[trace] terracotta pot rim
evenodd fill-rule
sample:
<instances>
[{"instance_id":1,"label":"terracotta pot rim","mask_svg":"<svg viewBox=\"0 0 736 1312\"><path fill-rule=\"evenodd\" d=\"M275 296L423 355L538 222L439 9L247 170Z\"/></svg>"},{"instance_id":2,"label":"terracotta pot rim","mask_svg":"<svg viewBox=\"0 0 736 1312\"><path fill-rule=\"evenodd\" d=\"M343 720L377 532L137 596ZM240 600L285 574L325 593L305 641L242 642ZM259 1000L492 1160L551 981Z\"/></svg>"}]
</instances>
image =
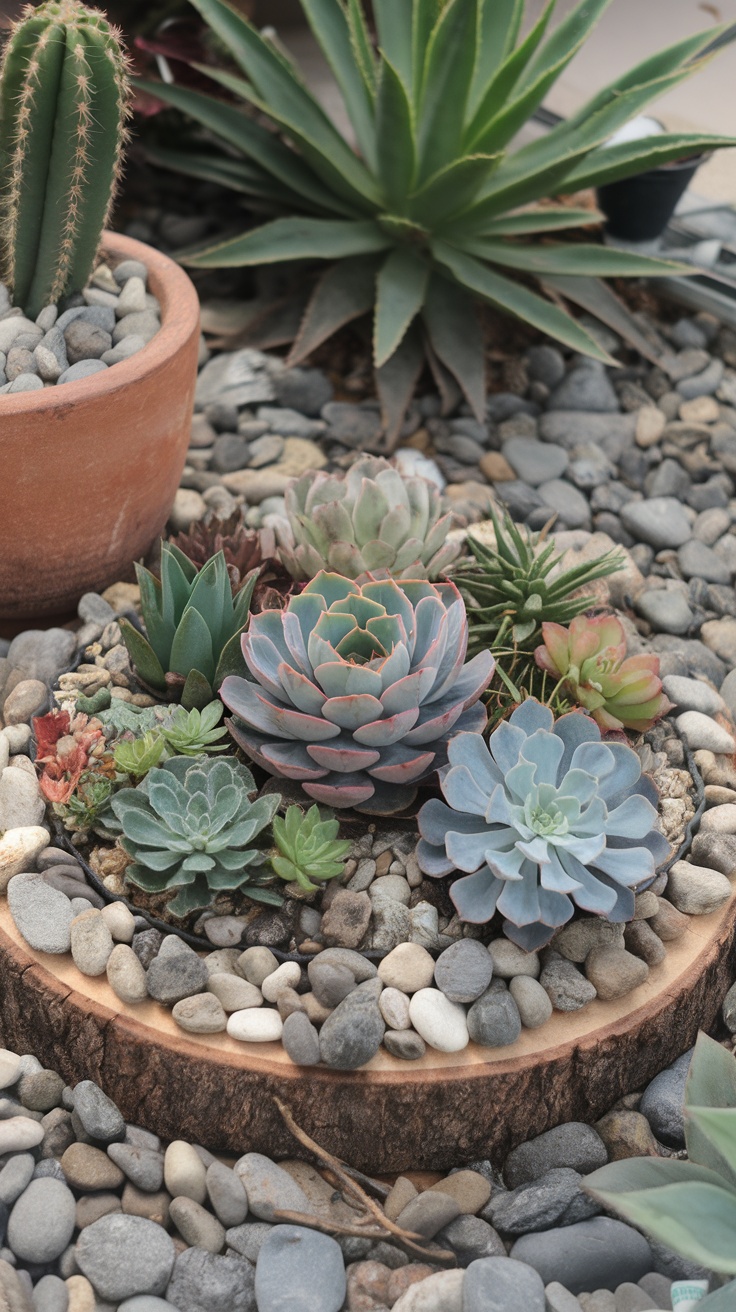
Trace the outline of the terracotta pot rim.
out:
<instances>
[{"instance_id":1,"label":"terracotta pot rim","mask_svg":"<svg viewBox=\"0 0 736 1312\"><path fill-rule=\"evenodd\" d=\"M104 231L100 250L117 258L137 260L146 265L161 306L161 328L146 346L132 356L99 373L63 385L0 396L0 415L5 416L52 413L61 406L66 408L82 401L87 403L127 388L160 368L183 346L191 331L192 319L199 316L199 303L197 293L187 273L174 260L147 244L115 232ZM173 317L170 310L172 300L180 302L177 314Z\"/></svg>"}]
</instances>

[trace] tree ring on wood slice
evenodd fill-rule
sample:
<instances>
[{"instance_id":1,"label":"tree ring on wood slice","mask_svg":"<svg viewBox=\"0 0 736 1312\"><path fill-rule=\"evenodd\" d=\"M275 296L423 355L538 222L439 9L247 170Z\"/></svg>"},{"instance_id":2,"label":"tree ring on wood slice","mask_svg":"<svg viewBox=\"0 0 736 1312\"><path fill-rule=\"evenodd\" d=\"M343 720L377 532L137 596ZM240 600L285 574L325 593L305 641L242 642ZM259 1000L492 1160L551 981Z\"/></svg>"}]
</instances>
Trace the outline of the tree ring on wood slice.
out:
<instances>
[{"instance_id":1,"label":"tree ring on wood slice","mask_svg":"<svg viewBox=\"0 0 736 1312\"><path fill-rule=\"evenodd\" d=\"M639 1088L693 1044L699 1029L712 1026L736 967L736 895L723 908L706 916L691 918L688 930L640 987L615 1003L596 1000L576 1013L556 1013L539 1031L526 1030L510 1048L483 1049L474 1044L454 1055L429 1050L420 1061L402 1063L382 1051L366 1066L354 1072L293 1065L280 1043L242 1044L221 1033L202 1037L181 1033L167 1008L151 1001L134 1008L121 1004L103 976L93 979L79 973L70 956L34 953L19 936L4 899L0 904L0 1043L20 1053L31 1051L73 1086L81 1079L94 1079L117 1104L126 1120L171 1139L182 1138L224 1152L259 1151L277 1158L297 1149L275 1106L274 1095L288 1104L298 1124L326 1148L355 1167L372 1173L422 1169L443 1170L462 1162L488 1157L499 1162L512 1147L566 1120L597 1120L622 1094Z\"/></svg>"}]
</instances>

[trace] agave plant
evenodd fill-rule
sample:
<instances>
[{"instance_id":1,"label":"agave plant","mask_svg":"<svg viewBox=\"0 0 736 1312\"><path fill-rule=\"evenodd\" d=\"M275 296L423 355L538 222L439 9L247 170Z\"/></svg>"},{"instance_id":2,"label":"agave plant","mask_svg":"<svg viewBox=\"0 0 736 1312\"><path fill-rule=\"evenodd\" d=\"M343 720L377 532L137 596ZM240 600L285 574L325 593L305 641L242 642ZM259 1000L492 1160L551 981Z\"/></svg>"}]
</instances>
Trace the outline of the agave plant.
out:
<instances>
[{"instance_id":1,"label":"agave plant","mask_svg":"<svg viewBox=\"0 0 736 1312\"><path fill-rule=\"evenodd\" d=\"M469 534L467 543L475 560L462 563L454 572L455 580L461 587L468 604L471 650L511 641L515 646L530 645L539 638L543 622L567 623L596 603L595 597L580 590L624 568L624 557L619 549L611 550L598 558L563 571L560 567L563 555L555 552L554 542L546 539L546 530L536 533L515 524L506 512L501 522L491 510L496 548L485 545Z\"/></svg>"},{"instance_id":2,"label":"agave plant","mask_svg":"<svg viewBox=\"0 0 736 1312\"><path fill-rule=\"evenodd\" d=\"M497 911L505 916L504 933L527 951L545 944L573 914L575 906L620 923L634 915L634 891L646 886L671 849L656 825L657 788L642 774L638 755L620 742L602 743L599 727L586 715L575 711L555 721L551 709L529 698L492 732L488 745L480 734L464 733L452 739L448 747L449 767L440 778L445 801L429 799L418 814L420 841L417 852L420 867L430 876L443 877L457 870L468 873L453 883L449 893L462 920L485 924Z\"/></svg>"},{"instance_id":3,"label":"agave plant","mask_svg":"<svg viewBox=\"0 0 736 1312\"><path fill-rule=\"evenodd\" d=\"M574 701L587 710L603 730L628 728L644 733L673 706L662 691L662 683L659 677L659 659L653 652L626 658L626 636L620 620L614 616L589 617L580 615L566 628L559 624L546 622L542 625L543 644L536 649L535 658L538 666L558 679Z\"/></svg>"},{"instance_id":4,"label":"agave plant","mask_svg":"<svg viewBox=\"0 0 736 1312\"><path fill-rule=\"evenodd\" d=\"M508 149L582 45L611 0L582 0L550 31L554 0L522 38L524 0L374 0L376 48L360 0L302 0L303 11L340 87L358 146L358 154L325 113L282 47L235 13L225 0L192 0L196 8L226 45L244 77L208 68L202 70L257 111L259 120L230 103L177 86L139 83L221 139L223 149L188 152L154 152L158 163L222 183L281 216L235 237L228 236L181 258L197 268L234 267L312 260L327 262L297 333L290 362L300 361L344 324L372 311L377 383L390 433L396 433L425 354L442 385L459 386L479 419L485 408L483 343L474 307L475 298L531 324L575 350L611 362L596 340L559 304L559 293L587 308L596 300L610 314L609 297L590 280L611 275L663 275L682 267L584 241L565 244L534 240L564 230L588 227L600 217L591 210L539 203L552 194L574 193L733 141L727 137L669 133L606 148L606 140L649 102L699 68L724 27L687 37L618 78L565 122L518 151ZM557 300L548 299L526 284L532 274ZM619 319L627 313L614 301Z\"/></svg>"},{"instance_id":5,"label":"agave plant","mask_svg":"<svg viewBox=\"0 0 736 1312\"><path fill-rule=\"evenodd\" d=\"M262 886L266 854L250 845L272 820L281 799L276 794L249 801L249 796L256 788L251 772L232 758L184 757L174 757L150 772L136 788L123 790L110 803L122 830L122 846L135 862L126 869L126 879L149 893L176 892L167 909L178 918L210 905L221 891L242 890L254 901L280 904L281 898L271 889Z\"/></svg>"},{"instance_id":6,"label":"agave plant","mask_svg":"<svg viewBox=\"0 0 736 1312\"><path fill-rule=\"evenodd\" d=\"M223 713L222 703L217 699L200 710L194 708L188 712L181 706L176 708L162 727L163 739L170 754L177 756L195 756L225 751L227 745L219 741L228 734L226 728L219 724Z\"/></svg>"},{"instance_id":7,"label":"agave plant","mask_svg":"<svg viewBox=\"0 0 736 1312\"><path fill-rule=\"evenodd\" d=\"M384 459L366 455L356 461L344 475L308 472L290 484L284 497L290 533L281 544L281 557L295 579L311 579L321 570L335 571L352 580L369 571L386 570L394 577L437 579L458 556L462 545L446 541L451 522L450 515L441 516L440 496L436 486L422 477L405 478Z\"/></svg>"},{"instance_id":8,"label":"agave plant","mask_svg":"<svg viewBox=\"0 0 736 1312\"><path fill-rule=\"evenodd\" d=\"M196 520L188 530L169 539L170 544L176 547L200 571L217 552L223 552L233 592L237 593L253 570L259 570L250 607L254 611L270 608L275 604L281 606L293 590L293 583L277 556L275 535L270 529L250 530L246 528L241 512L238 508L226 520L215 516L207 520Z\"/></svg>"},{"instance_id":9,"label":"agave plant","mask_svg":"<svg viewBox=\"0 0 736 1312\"><path fill-rule=\"evenodd\" d=\"M271 857L272 865L279 877L289 882L295 882L306 892L315 892L323 882L341 875L345 867L344 861L352 847L350 840L338 840L339 822L335 819L322 820L316 803L305 814L298 805L289 805L284 818L275 815L273 822L273 835L279 854Z\"/></svg>"},{"instance_id":10,"label":"agave plant","mask_svg":"<svg viewBox=\"0 0 736 1312\"><path fill-rule=\"evenodd\" d=\"M725 1048L704 1034L699 1035L685 1087L685 1127L688 1161L666 1160L659 1158L635 1158L614 1162L585 1177L585 1189L636 1226L685 1257L721 1274L736 1275L736 1060ZM736 1304L736 1279L698 1303L698 1312L732 1312Z\"/></svg>"},{"instance_id":11,"label":"agave plant","mask_svg":"<svg viewBox=\"0 0 736 1312\"><path fill-rule=\"evenodd\" d=\"M252 573L234 599L223 552L219 552L199 571L176 546L164 541L161 556L161 581L139 564L136 568L147 639L128 620L120 619L122 635L139 679L161 695L178 694L184 708L202 707L210 702L226 674L243 669L239 640L247 622L256 575Z\"/></svg>"},{"instance_id":12,"label":"agave plant","mask_svg":"<svg viewBox=\"0 0 736 1312\"><path fill-rule=\"evenodd\" d=\"M483 729L487 715L478 700L491 678L494 663L490 652L482 652L466 665L467 623L462 599L454 584L421 581L369 580L360 584L322 571L283 612L269 611L253 617L242 648L252 681L232 676L224 681L220 696L236 717L229 726L236 741L248 755L271 774L301 781L306 795L331 806L387 813L401 810L414 800L417 785L445 763L447 738L463 729Z\"/></svg>"}]
</instances>

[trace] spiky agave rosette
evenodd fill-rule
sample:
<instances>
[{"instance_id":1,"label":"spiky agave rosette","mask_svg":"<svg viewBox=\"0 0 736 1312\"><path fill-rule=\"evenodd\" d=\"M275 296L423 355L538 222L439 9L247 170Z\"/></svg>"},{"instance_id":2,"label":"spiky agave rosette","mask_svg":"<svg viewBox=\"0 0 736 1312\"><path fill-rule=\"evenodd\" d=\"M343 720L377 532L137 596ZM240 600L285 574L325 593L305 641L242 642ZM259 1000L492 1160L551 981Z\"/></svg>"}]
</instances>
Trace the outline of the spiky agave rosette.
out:
<instances>
[{"instance_id":1,"label":"spiky agave rosette","mask_svg":"<svg viewBox=\"0 0 736 1312\"><path fill-rule=\"evenodd\" d=\"M551 710L530 697L494 730L487 745L480 734L461 733L448 744L449 765L440 778L445 801L431 799L422 807L418 819L421 840L418 849L419 866L433 878L464 872L449 891L462 920L485 924L497 911L505 916L504 933L527 951L542 946L573 916L575 906L620 924L634 917L634 893L645 887L671 852L670 845L656 827L658 793L652 781L642 774L638 755L622 742L602 742L599 726L582 712L572 712L555 721Z\"/></svg>"},{"instance_id":2,"label":"spiky agave rosette","mask_svg":"<svg viewBox=\"0 0 736 1312\"><path fill-rule=\"evenodd\" d=\"M307 795L328 805L385 814L400 811L413 802L418 784L445 763L448 738L461 730L483 730L487 714L478 699L490 681L495 663L490 652L483 652L466 664L467 620L461 596L454 584L371 579L360 583L322 571L283 612L269 611L253 617L241 645L253 682L232 675L223 681L221 696L236 718L229 723L233 737L248 755L271 774L300 781Z\"/></svg>"}]
</instances>

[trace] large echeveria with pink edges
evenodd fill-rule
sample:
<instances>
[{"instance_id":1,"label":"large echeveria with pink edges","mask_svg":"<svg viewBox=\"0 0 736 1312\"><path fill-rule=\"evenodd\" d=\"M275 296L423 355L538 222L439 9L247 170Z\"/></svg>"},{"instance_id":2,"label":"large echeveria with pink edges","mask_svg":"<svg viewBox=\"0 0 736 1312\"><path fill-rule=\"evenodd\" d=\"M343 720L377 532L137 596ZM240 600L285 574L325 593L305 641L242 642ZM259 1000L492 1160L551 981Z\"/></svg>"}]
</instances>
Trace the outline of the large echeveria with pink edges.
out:
<instances>
[{"instance_id":1,"label":"large echeveria with pink edges","mask_svg":"<svg viewBox=\"0 0 736 1312\"><path fill-rule=\"evenodd\" d=\"M430 799L417 816L421 838L417 854L421 869L433 878L464 872L452 885L449 893L463 921L485 924L497 911L505 917L504 933L527 951L544 945L572 916L576 907L618 923L633 918L635 892L646 886L670 854L670 845L656 826L658 793L652 781L642 774L638 754L625 743L601 740L600 728L583 712L571 712L555 721L550 708L529 698L494 730L487 745L481 734L461 733L448 744L449 765L440 776L445 801Z\"/></svg>"},{"instance_id":2,"label":"large echeveria with pink edges","mask_svg":"<svg viewBox=\"0 0 736 1312\"><path fill-rule=\"evenodd\" d=\"M236 717L229 725L236 741L250 757L271 774L299 781L307 795L328 805L385 814L400 811L413 802L417 785L445 764L448 739L462 730L481 731L488 718L479 697L489 684L495 664L490 652L482 652L465 664L468 630L465 606L455 584L370 578L360 583L323 571L282 611L266 611L252 617L241 646L253 682L233 675L224 681L220 696Z\"/></svg>"},{"instance_id":3,"label":"large echeveria with pink edges","mask_svg":"<svg viewBox=\"0 0 736 1312\"><path fill-rule=\"evenodd\" d=\"M619 730L623 728L644 732L673 707L662 690L658 657L653 653L643 653L626 658L626 634L619 619L614 616L589 617L582 615L574 619L567 628L557 623L545 622L542 626L543 643L534 651L537 665L558 680L564 680L564 688L580 706L587 710L603 730Z\"/></svg>"}]
</instances>

